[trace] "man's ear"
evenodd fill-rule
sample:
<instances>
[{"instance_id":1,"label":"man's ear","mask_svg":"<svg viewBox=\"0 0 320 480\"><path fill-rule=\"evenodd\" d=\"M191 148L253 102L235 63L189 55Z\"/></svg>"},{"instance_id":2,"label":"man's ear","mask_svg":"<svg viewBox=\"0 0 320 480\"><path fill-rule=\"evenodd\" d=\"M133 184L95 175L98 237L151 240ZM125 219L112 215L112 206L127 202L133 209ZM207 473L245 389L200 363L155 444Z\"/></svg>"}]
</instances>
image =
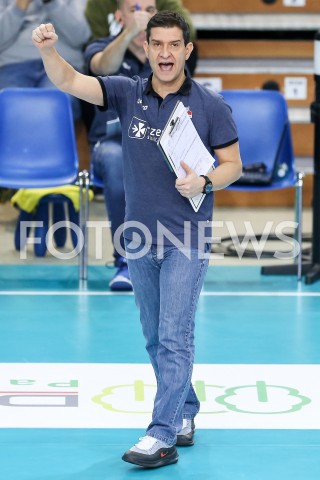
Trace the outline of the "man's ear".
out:
<instances>
[{"instance_id":1,"label":"man's ear","mask_svg":"<svg viewBox=\"0 0 320 480\"><path fill-rule=\"evenodd\" d=\"M145 40L143 45L145 53L147 58L150 58L148 57L149 49L149 45L147 41Z\"/></svg>"},{"instance_id":2,"label":"man's ear","mask_svg":"<svg viewBox=\"0 0 320 480\"><path fill-rule=\"evenodd\" d=\"M123 23L122 14L121 10L119 9L117 9L114 14L115 19L118 23L122 24Z\"/></svg>"},{"instance_id":3,"label":"man's ear","mask_svg":"<svg viewBox=\"0 0 320 480\"><path fill-rule=\"evenodd\" d=\"M185 54L185 59L188 60L194 48L193 44L194 43L190 42L186 45L185 49L186 55Z\"/></svg>"}]
</instances>

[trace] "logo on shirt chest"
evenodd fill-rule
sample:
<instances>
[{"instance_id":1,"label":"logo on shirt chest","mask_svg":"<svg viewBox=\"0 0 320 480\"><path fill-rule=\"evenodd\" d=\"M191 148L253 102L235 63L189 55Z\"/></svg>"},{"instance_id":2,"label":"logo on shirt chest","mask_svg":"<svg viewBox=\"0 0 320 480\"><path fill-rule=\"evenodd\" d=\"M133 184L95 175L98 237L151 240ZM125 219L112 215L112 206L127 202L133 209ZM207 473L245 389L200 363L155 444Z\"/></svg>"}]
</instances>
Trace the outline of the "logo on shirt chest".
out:
<instances>
[{"instance_id":1,"label":"logo on shirt chest","mask_svg":"<svg viewBox=\"0 0 320 480\"><path fill-rule=\"evenodd\" d=\"M130 124L128 132L129 137L131 138L140 139L140 140L144 138L145 137L147 132L148 126L147 122L136 117L133 117Z\"/></svg>"},{"instance_id":2,"label":"logo on shirt chest","mask_svg":"<svg viewBox=\"0 0 320 480\"><path fill-rule=\"evenodd\" d=\"M140 140L145 139L152 141L158 141L161 135L162 130L150 127L146 121L138 118L134 116L131 121L128 131L128 137Z\"/></svg>"}]
</instances>

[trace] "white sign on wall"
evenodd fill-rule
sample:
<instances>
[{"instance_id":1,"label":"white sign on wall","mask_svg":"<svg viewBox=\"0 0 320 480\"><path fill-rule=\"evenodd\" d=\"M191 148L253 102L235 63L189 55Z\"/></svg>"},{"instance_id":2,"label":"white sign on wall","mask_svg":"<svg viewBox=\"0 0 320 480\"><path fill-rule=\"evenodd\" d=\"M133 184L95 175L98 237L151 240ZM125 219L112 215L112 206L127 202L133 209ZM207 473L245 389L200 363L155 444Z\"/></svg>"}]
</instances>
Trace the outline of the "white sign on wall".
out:
<instances>
[{"instance_id":1,"label":"white sign on wall","mask_svg":"<svg viewBox=\"0 0 320 480\"><path fill-rule=\"evenodd\" d=\"M287 7L302 7L306 6L306 0L283 0L283 5Z\"/></svg>"},{"instance_id":2,"label":"white sign on wall","mask_svg":"<svg viewBox=\"0 0 320 480\"><path fill-rule=\"evenodd\" d=\"M195 77L194 80L195 80L202 85L209 89L213 91L218 92L222 90L222 78L218 77Z\"/></svg>"},{"instance_id":3,"label":"white sign on wall","mask_svg":"<svg viewBox=\"0 0 320 480\"><path fill-rule=\"evenodd\" d=\"M287 100L307 100L307 77L286 77L284 81L284 95Z\"/></svg>"}]
</instances>

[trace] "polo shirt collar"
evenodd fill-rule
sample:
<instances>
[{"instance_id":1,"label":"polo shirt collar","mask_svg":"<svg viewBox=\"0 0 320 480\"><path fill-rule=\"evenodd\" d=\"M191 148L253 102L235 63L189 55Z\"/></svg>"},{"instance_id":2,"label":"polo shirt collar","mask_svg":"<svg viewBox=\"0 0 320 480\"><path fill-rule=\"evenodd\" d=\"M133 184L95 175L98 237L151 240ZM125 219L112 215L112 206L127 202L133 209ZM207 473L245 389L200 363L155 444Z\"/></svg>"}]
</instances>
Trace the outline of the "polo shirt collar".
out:
<instances>
[{"instance_id":1,"label":"polo shirt collar","mask_svg":"<svg viewBox=\"0 0 320 480\"><path fill-rule=\"evenodd\" d=\"M192 81L190 75L185 69L185 73L186 77L183 83L177 92L174 92L175 94L188 95L190 92L192 85ZM151 94L155 97L159 97L159 96L154 90L152 86L152 75L154 74L151 74L148 79L144 92L145 95Z\"/></svg>"}]
</instances>

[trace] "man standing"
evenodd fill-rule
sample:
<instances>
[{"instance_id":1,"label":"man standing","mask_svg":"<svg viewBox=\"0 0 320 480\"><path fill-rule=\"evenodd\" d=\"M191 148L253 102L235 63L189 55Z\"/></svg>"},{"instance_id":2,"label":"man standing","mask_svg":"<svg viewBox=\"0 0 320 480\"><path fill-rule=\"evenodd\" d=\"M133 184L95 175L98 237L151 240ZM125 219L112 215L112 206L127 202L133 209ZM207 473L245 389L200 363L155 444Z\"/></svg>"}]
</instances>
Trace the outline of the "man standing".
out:
<instances>
[{"instance_id":1,"label":"man standing","mask_svg":"<svg viewBox=\"0 0 320 480\"><path fill-rule=\"evenodd\" d=\"M241 163L236 129L229 108L220 96L205 89L186 75L184 68L193 46L190 42L188 25L180 15L172 12L160 12L151 18L147 26L147 38L144 47L153 72L149 79L117 77L87 77L77 72L61 58L54 47L57 37L51 24L41 25L33 31L33 42L40 49L47 73L58 88L104 108L114 109L120 117L123 135L124 163L124 180L126 195L126 220L125 237L129 268L147 349L158 382L151 422L147 428L146 436L123 455L123 460L145 467L161 467L178 461L176 444L193 445L194 421L200 406L191 382L194 358L194 324L196 308L208 263L213 202L213 191L224 188L241 176ZM192 115L192 120L207 150L215 153L219 165L204 177L198 175L182 161L186 176L177 180L167 167L156 143L179 99ZM198 212L194 212L188 199L202 192L207 194ZM148 232L148 242L137 241L142 232ZM204 235L201 226L209 225Z\"/></svg>"}]
</instances>

